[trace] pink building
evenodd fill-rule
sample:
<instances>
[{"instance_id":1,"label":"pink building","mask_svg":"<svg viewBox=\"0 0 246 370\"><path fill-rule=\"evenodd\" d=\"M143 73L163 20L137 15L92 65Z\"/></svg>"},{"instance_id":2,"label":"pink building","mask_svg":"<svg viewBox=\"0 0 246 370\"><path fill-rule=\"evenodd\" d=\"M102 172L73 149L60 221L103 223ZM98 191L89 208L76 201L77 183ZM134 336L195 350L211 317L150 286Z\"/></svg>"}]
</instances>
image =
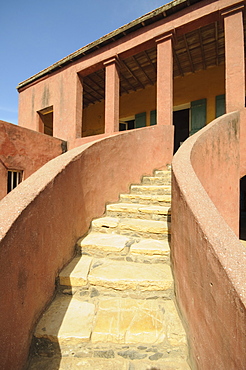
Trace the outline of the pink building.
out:
<instances>
[{"instance_id":1,"label":"pink building","mask_svg":"<svg viewBox=\"0 0 246 370\"><path fill-rule=\"evenodd\" d=\"M27 358L35 323L54 293L56 275L73 255L76 239L87 232L92 219L103 214L105 203L115 201L119 193L126 190L130 184L139 180L143 174L148 174L171 163L173 156L183 142L172 163L172 242L175 247L171 250L177 297L187 328L194 369L244 369L246 365L246 304L245 249L239 241L239 180L246 175L245 120L245 34L244 1L230 0L174 0L86 46L19 84L19 127L15 129L20 135L36 137L43 143L38 152L25 153L28 158L39 157L30 173L22 155L19 161L9 165L8 154L14 139L8 133L6 150L1 149L1 159L4 164L0 173L6 185L7 170L24 171L24 178L44 164L49 162L0 201L3 220L1 228L0 261L1 265L0 294L3 294L0 312L1 323L0 360L5 370L24 368ZM60 157L62 141L67 142L68 152ZM12 160L23 151L22 147L13 152ZM41 161L40 155L47 154Z\"/></svg>"}]
</instances>

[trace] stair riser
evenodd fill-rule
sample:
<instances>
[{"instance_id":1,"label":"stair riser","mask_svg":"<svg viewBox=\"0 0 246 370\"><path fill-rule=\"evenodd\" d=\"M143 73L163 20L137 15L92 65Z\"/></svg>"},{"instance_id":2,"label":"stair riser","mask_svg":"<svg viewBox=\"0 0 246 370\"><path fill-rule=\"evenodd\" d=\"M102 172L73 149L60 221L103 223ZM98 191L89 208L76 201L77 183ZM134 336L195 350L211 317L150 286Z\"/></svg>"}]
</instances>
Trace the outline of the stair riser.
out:
<instances>
[{"instance_id":1,"label":"stair riser","mask_svg":"<svg viewBox=\"0 0 246 370\"><path fill-rule=\"evenodd\" d=\"M86 255L91 256L97 258L107 258L113 260L119 260L137 263L141 263L156 264L158 263L170 265L170 254L166 255L160 255L156 254L151 256L147 255L137 254L126 251L118 252L117 254L115 253L110 253L104 252L99 249L87 247L88 248L82 248L77 252L81 255Z\"/></svg>"},{"instance_id":2,"label":"stair riser","mask_svg":"<svg viewBox=\"0 0 246 370\"><path fill-rule=\"evenodd\" d=\"M158 200L158 198L149 196L150 197L141 197L141 195L134 194L128 195L130 194L121 194L120 197L120 202L124 203L128 202L129 203L138 204L153 205L157 205L171 207L170 198L170 196L164 197L167 199L162 200Z\"/></svg>"},{"instance_id":3,"label":"stair riser","mask_svg":"<svg viewBox=\"0 0 246 370\"><path fill-rule=\"evenodd\" d=\"M130 189L131 194L137 194L142 195L140 194L146 195L144 194L157 195L171 195L171 187L166 187L156 186L153 188L147 185L140 186L132 185Z\"/></svg>"},{"instance_id":4,"label":"stair riser","mask_svg":"<svg viewBox=\"0 0 246 370\"><path fill-rule=\"evenodd\" d=\"M143 185L158 185L162 186L165 185L170 185L171 183L171 178L165 177L143 177L142 182Z\"/></svg>"},{"instance_id":5,"label":"stair riser","mask_svg":"<svg viewBox=\"0 0 246 370\"><path fill-rule=\"evenodd\" d=\"M171 216L169 215L165 215L151 214L138 212L134 213L123 212L113 211L107 211L106 214L107 216L112 217L121 217L142 219L149 220L160 221L164 221L168 220L170 223L171 219Z\"/></svg>"},{"instance_id":6,"label":"stair riser","mask_svg":"<svg viewBox=\"0 0 246 370\"><path fill-rule=\"evenodd\" d=\"M93 232L112 233L112 232L117 234L124 235L132 237L147 238L147 239L151 238L153 239L162 240L168 238L172 231L167 229L160 233L149 232L145 231L138 231L127 229L117 229L105 227L93 227L92 230Z\"/></svg>"}]
</instances>

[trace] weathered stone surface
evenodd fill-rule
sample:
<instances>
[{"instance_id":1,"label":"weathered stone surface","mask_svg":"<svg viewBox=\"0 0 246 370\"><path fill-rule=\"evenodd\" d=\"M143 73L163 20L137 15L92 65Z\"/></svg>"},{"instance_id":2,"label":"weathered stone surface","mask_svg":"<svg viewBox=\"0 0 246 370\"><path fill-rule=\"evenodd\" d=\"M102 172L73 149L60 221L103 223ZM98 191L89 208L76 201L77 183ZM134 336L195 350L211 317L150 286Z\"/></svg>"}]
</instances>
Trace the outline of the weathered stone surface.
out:
<instances>
[{"instance_id":1,"label":"weathered stone surface","mask_svg":"<svg viewBox=\"0 0 246 370\"><path fill-rule=\"evenodd\" d=\"M169 176L144 176L142 180L142 184L143 184L161 185L170 184L171 180L171 177L169 173Z\"/></svg>"},{"instance_id":2,"label":"weathered stone surface","mask_svg":"<svg viewBox=\"0 0 246 370\"><path fill-rule=\"evenodd\" d=\"M132 360L139 359L143 359L147 357L147 355L133 350L128 350L124 351L119 351L118 354L119 356L123 356L122 357L127 359L127 358Z\"/></svg>"},{"instance_id":3,"label":"weathered stone surface","mask_svg":"<svg viewBox=\"0 0 246 370\"><path fill-rule=\"evenodd\" d=\"M100 301L95 326L91 337L92 342L101 342L128 343L157 343L162 342L165 337L163 322L164 315L158 304L158 302L154 300L137 300L129 298L113 298L109 299L104 299Z\"/></svg>"},{"instance_id":4,"label":"weathered stone surface","mask_svg":"<svg viewBox=\"0 0 246 370\"><path fill-rule=\"evenodd\" d=\"M65 357L61 358L57 357L55 358L33 358L29 367L28 370L78 370L84 369L89 370L129 370L129 361L124 359L113 359L93 358L85 359L87 358Z\"/></svg>"},{"instance_id":5,"label":"weathered stone surface","mask_svg":"<svg viewBox=\"0 0 246 370\"><path fill-rule=\"evenodd\" d=\"M83 286L87 285L87 278L88 274L92 261L92 257L87 256L83 256L81 257L77 257L72 260L60 273L59 275L59 279L60 285L71 286Z\"/></svg>"},{"instance_id":6,"label":"weathered stone surface","mask_svg":"<svg viewBox=\"0 0 246 370\"><path fill-rule=\"evenodd\" d=\"M118 218L110 217L101 217L103 218L99 218L92 221L92 226L96 228L101 227L116 228L118 226L119 220Z\"/></svg>"},{"instance_id":7,"label":"weathered stone surface","mask_svg":"<svg viewBox=\"0 0 246 370\"><path fill-rule=\"evenodd\" d=\"M131 185L131 193L140 194L148 193L151 194L171 194L171 185Z\"/></svg>"},{"instance_id":8,"label":"weathered stone surface","mask_svg":"<svg viewBox=\"0 0 246 370\"><path fill-rule=\"evenodd\" d=\"M114 358L115 356L114 351L112 350L98 350L94 351L94 357L107 358Z\"/></svg>"},{"instance_id":9,"label":"weathered stone surface","mask_svg":"<svg viewBox=\"0 0 246 370\"><path fill-rule=\"evenodd\" d=\"M113 234L91 233L78 243L81 248L88 248L94 250L98 250L106 252L119 252L123 250L126 244L129 240L126 236L114 234Z\"/></svg>"},{"instance_id":10,"label":"weathered stone surface","mask_svg":"<svg viewBox=\"0 0 246 370\"><path fill-rule=\"evenodd\" d=\"M119 223L119 229L122 230L129 230L137 232L151 233L158 234L165 234L170 233L171 227L171 226L170 222L166 221L160 221L146 220L130 218L124 218L126 219L121 219Z\"/></svg>"},{"instance_id":11,"label":"weathered stone surface","mask_svg":"<svg viewBox=\"0 0 246 370\"><path fill-rule=\"evenodd\" d=\"M144 194L121 194L120 196L120 200L123 202L129 201L135 203L151 203L155 204L158 203L162 203L166 204L166 203L170 204L171 200L171 195L162 195Z\"/></svg>"},{"instance_id":12,"label":"weathered stone surface","mask_svg":"<svg viewBox=\"0 0 246 370\"><path fill-rule=\"evenodd\" d=\"M177 310L177 309L173 301L166 301L164 305L165 309L165 321L167 337L170 343L173 347L178 346L186 346L187 344L186 338L186 334L179 316Z\"/></svg>"},{"instance_id":13,"label":"weathered stone surface","mask_svg":"<svg viewBox=\"0 0 246 370\"><path fill-rule=\"evenodd\" d=\"M177 359L178 360L165 359L161 359L157 361L150 361L145 359L143 360L136 360L133 362L134 368L132 369L137 370L190 370L190 368L185 360L181 360Z\"/></svg>"},{"instance_id":14,"label":"weathered stone surface","mask_svg":"<svg viewBox=\"0 0 246 370\"><path fill-rule=\"evenodd\" d=\"M149 357L150 360L153 361L159 360L159 359L163 357L163 353L157 352L156 353L150 356Z\"/></svg>"},{"instance_id":15,"label":"weathered stone surface","mask_svg":"<svg viewBox=\"0 0 246 370\"><path fill-rule=\"evenodd\" d=\"M170 267L164 264L158 264L144 265L140 263L135 263L120 261L114 261L105 259L101 265L91 270L88 276L89 284L113 288L119 290L130 289L137 290L135 289L146 290L165 290L170 289L173 285L173 280Z\"/></svg>"},{"instance_id":16,"label":"weathered stone surface","mask_svg":"<svg viewBox=\"0 0 246 370\"><path fill-rule=\"evenodd\" d=\"M72 345L73 343L89 341L92 329L93 321L95 312L95 308L94 304L78 300L74 297L70 298L64 295L65 296L57 296L39 322L35 331L35 337L40 338L46 338L52 341L57 342L62 345L67 344Z\"/></svg>"},{"instance_id":17,"label":"weathered stone surface","mask_svg":"<svg viewBox=\"0 0 246 370\"><path fill-rule=\"evenodd\" d=\"M153 255L157 255L168 256L170 252L170 249L168 240L160 240L148 239L144 239L139 242L132 245L131 246L130 250L132 254L141 254L153 256Z\"/></svg>"},{"instance_id":18,"label":"weathered stone surface","mask_svg":"<svg viewBox=\"0 0 246 370\"><path fill-rule=\"evenodd\" d=\"M169 170L155 170L154 172L154 176L157 177L171 177L171 171Z\"/></svg>"}]
</instances>

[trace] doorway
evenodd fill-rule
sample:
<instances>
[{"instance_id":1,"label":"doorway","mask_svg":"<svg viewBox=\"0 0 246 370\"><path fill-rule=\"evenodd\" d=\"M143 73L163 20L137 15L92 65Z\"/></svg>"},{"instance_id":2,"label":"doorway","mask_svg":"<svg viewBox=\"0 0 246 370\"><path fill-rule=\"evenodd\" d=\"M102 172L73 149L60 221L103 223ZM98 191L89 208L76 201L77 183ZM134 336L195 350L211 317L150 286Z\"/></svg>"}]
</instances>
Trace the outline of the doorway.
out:
<instances>
[{"instance_id":1,"label":"doorway","mask_svg":"<svg viewBox=\"0 0 246 370\"><path fill-rule=\"evenodd\" d=\"M189 129L190 113L190 109L188 108L189 109L184 109L178 110L173 112L173 124L175 128L174 135L174 153L178 150L180 146L189 136Z\"/></svg>"}]
</instances>

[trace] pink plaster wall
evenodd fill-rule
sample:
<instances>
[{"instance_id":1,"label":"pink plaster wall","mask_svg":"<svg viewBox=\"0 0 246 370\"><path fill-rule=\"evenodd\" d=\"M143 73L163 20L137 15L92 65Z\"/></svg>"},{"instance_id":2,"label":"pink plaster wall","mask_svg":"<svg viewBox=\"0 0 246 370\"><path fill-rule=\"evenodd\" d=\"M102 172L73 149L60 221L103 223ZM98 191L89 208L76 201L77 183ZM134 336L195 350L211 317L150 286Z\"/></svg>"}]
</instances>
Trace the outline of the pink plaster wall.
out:
<instances>
[{"instance_id":1,"label":"pink plaster wall","mask_svg":"<svg viewBox=\"0 0 246 370\"><path fill-rule=\"evenodd\" d=\"M7 194L7 170L22 170L24 180L39 168L50 160L63 153L63 143L61 140L20 127L4 121L0 121L0 200Z\"/></svg>"},{"instance_id":2,"label":"pink plaster wall","mask_svg":"<svg viewBox=\"0 0 246 370\"><path fill-rule=\"evenodd\" d=\"M246 256L245 248L232 230L239 227L235 223L236 215L228 215L228 211L238 213L239 149L239 113L232 113L223 116L214 121L208 126L186 141L175 155L172 165L173 170L172 191L172 245L171 252L173 264L177 298L188 330L193 368L208 370L212 369L221 370L229 370L244 369L246 362L246 280L245 276ZM233 201L237 206L231 208Z\"/></svg>"},{"instance_id":3,"label":"pink plaster wall","mask_svg":"<svg viewBox=\"0 0 246 370\"><path fill-rule=\"evenodd\" d=\"M106 202L116 201L120 192L126 192L131 182L138 182L143 174L151 174L154 169L163 168L166 164L171 162L173 149L173 126L154 126L147 128L133 130L78 147L54 159L41 168L5 197L0 203L0 219L3 220L1 227L0 258L1 273L0 284L0 356L1 370L13 370L22 369L25 365L33 329L40 314L54 293L55 281L58 272L69 259L73 256L75 243L78 237L86 233L92 219L103 214Z\"/></svg>"}]
</instances>

